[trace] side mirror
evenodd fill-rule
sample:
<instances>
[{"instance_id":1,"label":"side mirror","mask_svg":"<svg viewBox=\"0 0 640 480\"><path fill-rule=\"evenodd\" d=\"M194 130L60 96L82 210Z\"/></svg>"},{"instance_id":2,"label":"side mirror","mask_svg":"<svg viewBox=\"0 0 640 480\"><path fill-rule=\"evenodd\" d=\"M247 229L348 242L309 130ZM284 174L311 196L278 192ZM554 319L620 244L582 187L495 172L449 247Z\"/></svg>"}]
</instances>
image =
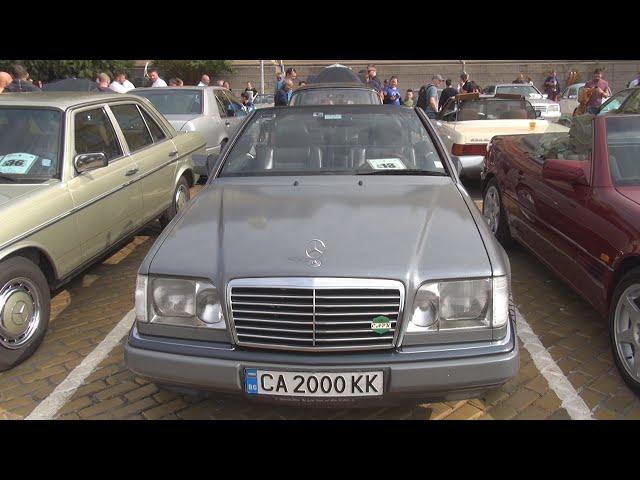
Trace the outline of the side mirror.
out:
<instances>
[{"instance_id":1,"label":"side mirror","mask_svg":"<svg viewBox=\"0 0 640 480\"><path fill-rule=\"evenodd\" d=\"M220 154L218 153L213 153L207 156L206 164L208 176L210 176L214 170L215 164L216 164Z\"/></svg>"},{"instance_id":2,"label":"side mirror","mask_svg":"<svg viewBox=\"0 0 640 480\"><path fill-rule=\"evenodd\" d=\"M79 174L92 170L108 166L108 161L105 153L101 152L97 152L93 153L88 153L76 155L74 159L74 166L76 170Z\"/></svg>"},{"instance_id":3,"label":"side mirror","mask_svg":"<svg viewBox=\"0 0 640 480\"><path fill-rule=\"evenodd\" d=\"M548 97L548 94L542 94L542 98L545 99L549 98Z\"/></svg>"},{"instance_id":4,"label":"side mirror","mask_svg":"<svg viewBox=\"0 0 640 480\"><path fill-rule=\"evenodd\" d=\"M539 110L535 110L535 116L536 118L540 118L542 114L543 113Z\"/></svg>"},{"instance_id":5,"label":"side mirror","mask_svg":"<svg viewBox=\"0 0 640 480\"><path fill-rule=\"evenodd\" d=\"M554 159L549 159L544 162L542 170L542 178L549 180L557 180L566 182L573 185L582 185L586 186L589 184L587 178L588 176L589 162L585 161Z\"/></svg>"}]
</instances>

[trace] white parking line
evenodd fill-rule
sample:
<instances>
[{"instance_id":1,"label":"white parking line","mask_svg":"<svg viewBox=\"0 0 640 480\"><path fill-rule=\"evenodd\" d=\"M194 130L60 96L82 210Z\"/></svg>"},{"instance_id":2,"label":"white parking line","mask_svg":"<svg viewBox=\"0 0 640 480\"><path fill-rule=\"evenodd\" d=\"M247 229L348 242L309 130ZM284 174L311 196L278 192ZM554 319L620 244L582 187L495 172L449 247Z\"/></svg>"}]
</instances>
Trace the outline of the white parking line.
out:
<instances>
[{"instance_id":1,"label":"white parking line","mask_svg":"<svg viewBox=\"0 0 640 480\"><path fill-rule=\"evenodd\" d=\"M38 405L26 418L26 420L46 420L53 419L57 413L72 396L85 380L98 366L129 331L132 326L135 319L135 312L132 308L119 322L90 354L86 356L82 362L55 388L53 392Z\"/></svg>"},{"instance_id":2,"label":"white parking line","mask_svg":"<svg viewBox=\"0 0 640 480\"><path fill-rule=\"evenodd\" d=\"M530 354L534 363L537 368L547 381L550 387L562 402L562 407L565 408L571 419L575 419L592 420L591 411L555 362L519 311L520 310L516 309L516 321L517 333L524 346Z\"/></svg>"}]
</instances>

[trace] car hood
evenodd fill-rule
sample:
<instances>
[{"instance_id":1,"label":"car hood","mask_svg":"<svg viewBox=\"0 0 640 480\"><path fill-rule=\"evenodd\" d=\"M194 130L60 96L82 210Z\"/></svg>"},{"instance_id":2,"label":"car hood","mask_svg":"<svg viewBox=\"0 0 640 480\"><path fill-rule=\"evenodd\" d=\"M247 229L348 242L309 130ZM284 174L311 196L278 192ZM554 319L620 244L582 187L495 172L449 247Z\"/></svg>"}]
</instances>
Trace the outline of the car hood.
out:
<instances>
[{"instance_id":1,"label":"car hood","mask_svg":"<svg viewBox=\"0 0 640 480\"><path fill-rule=\"evenodd\" d=\"M174 114L172 115L165 115L166 118L175 129L177 131L181 131L184 126L185 126L187 122L200 118L201 114Z\"/></svg>"},{"instance_id":2,"label":"car hood","mask_svg":"<svg viewBox=\"0 0 640 480\"><path fill-rule=\"evenodd\" d=\"M42 189L47 187L50 183L36 184L26 184L8 183L10 184L0 183L0 208L9 206L11 203L28 194Z\"/></svg>"},{"instance_id":3,"label":"car hood","mask_svg":"<svg viewBox=\"0 0 640 480\"><path fill-rule=\"evenodd\" d=\"M456 132L462 137L458 143L488 143L493 136L498 135L533 134L533 133L564 132L569 130L567 127L544 120L514 119L505 119L503 120L474 120L457 122L455 128Z\"/></svg>"},{"instance_id":4,"label":"car hood","mask_svg":"<svg viewBox=\"0 0 640 480\"><path fill-rule=\"evenodd\" d=\"M299 276L359 277L397 279L416 286L426 279L491 276L491 265L480 234L461 193L449 177L411 177L319 176L298 178L299 185L294 186L295 178L279 177L218 179L203 190L156 244L141 267L141 273L204 277L223 285L233 278ZM313 267L305 252L314 238L322 241L326 247L319 267Z\"/></svg>"}]
</instances>

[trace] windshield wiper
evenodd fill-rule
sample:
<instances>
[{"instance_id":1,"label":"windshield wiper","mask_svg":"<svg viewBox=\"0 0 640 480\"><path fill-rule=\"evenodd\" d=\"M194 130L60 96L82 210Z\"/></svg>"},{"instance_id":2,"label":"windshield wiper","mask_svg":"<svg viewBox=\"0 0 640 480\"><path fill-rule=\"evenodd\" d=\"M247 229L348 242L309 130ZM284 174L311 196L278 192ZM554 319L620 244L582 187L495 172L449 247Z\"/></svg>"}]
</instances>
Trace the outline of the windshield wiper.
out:
<instances>
[{"instance_id":1,"label":"windshield wiper","mask_svg":"<svg viewBox=\"0 0 640 480\"><path fill-rule=\"evenodd\" d=\"M413 175L436 176L448 176L448 174L443 172L430 171L418 169L385 169L383 170L377 170L373 171L363 172L356 173L356 175Z\"/></svg>"}]
</instances>

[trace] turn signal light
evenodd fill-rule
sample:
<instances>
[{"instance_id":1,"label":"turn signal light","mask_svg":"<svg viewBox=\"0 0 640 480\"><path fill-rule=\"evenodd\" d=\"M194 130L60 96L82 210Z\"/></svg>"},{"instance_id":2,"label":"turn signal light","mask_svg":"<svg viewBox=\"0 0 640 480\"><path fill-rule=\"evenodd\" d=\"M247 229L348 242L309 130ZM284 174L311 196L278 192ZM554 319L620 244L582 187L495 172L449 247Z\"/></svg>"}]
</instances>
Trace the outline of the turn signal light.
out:
<instances>
[{"instance_id":1,"label":"turn signal light","mask_svg":"<svg viewBox=\"0 0 640 480\"><path fill-rule=\"evenodd\" d=\"M486 155L487 148L487 144L453 144L452 149L452 154L456 156L481 155L482 156Z\"/></svg>"}]
</instances>

